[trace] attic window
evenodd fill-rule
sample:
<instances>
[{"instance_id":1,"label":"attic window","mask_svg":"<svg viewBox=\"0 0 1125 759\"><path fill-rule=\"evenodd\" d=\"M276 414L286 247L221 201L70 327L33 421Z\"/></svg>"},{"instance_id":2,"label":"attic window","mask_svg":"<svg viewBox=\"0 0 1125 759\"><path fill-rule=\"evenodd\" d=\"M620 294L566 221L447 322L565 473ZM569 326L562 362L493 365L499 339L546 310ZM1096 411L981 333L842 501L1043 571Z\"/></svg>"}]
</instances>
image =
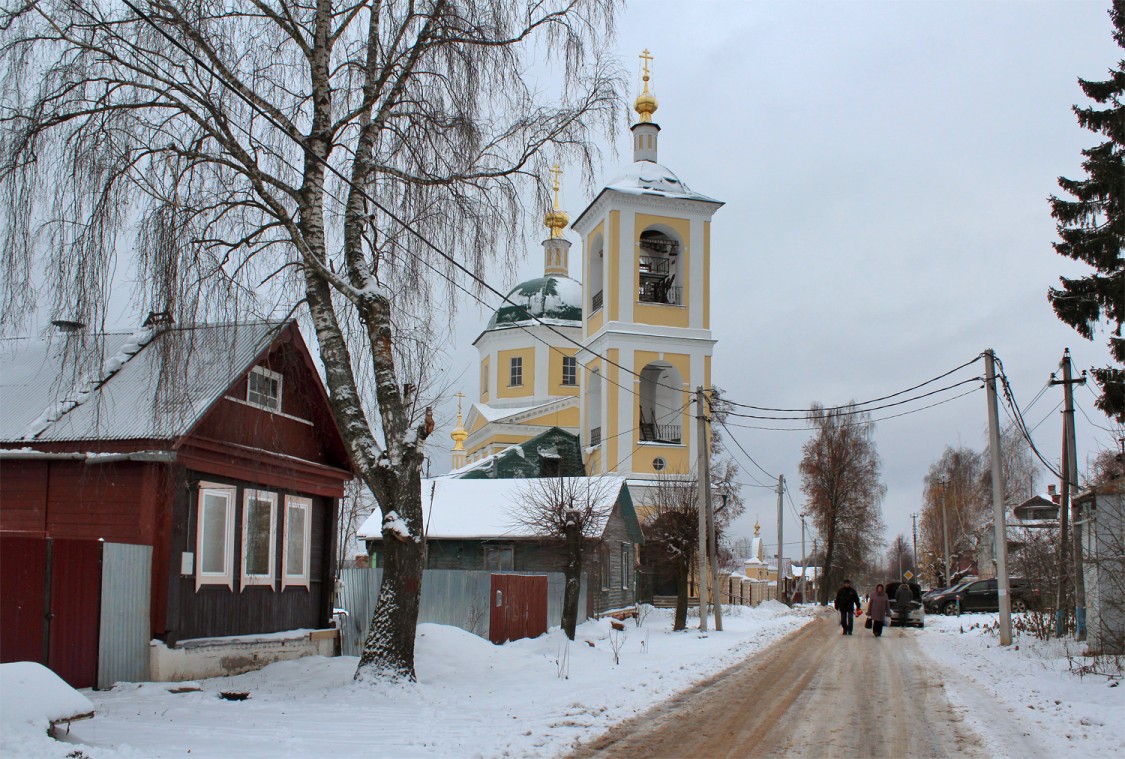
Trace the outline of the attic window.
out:
<instances>
[{"instance_id":1,"label":"attic window","mask_svg":"<svg viewBox=\"0 0 1125 759\"><path fill-rule=\"evenodd\" d=\"M248 375L247 394L247 403L272 412L280 412L281 408L282 375L260 366L255 366Z\"/></svg>"}]
</instances>

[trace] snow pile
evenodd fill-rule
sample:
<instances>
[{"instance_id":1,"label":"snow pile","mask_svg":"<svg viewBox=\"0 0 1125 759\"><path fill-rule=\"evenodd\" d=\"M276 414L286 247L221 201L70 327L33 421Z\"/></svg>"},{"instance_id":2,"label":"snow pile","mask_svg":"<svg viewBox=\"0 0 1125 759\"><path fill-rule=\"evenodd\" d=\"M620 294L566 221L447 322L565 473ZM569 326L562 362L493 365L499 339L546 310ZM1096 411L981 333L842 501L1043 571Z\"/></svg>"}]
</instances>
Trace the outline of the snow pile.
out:
<instances>
[{"instance_id":1,"label":"snow pile","mask_svg":"<svg viewBox=\"0 0 1125 759\"><path fill-rule=\"evenodd\" d=\"M233 677L200 681L201 692L172 694L166 684L119 684L110 691L91 692L99 716L73 726L70 739L91 757L245 757L423 757L555 757L567 754L577 742L589 739L755 653L810 621L811 617L732 607L724 618L725 632L700 634L696 619L688 631L672 632L672 610L652 610L640 628L629 619L623 631L613 631L608 618L579 625L571 643L557 628L538 638L497 646L455 627L419 624L416 642L418 684L355 683L356 659L310 657L273 664L261 670ZM246 702L223 701L217 694L230 690L250 693ZM615 664L614 645L619 644L619 664Z\"/></svg>"},{"instance_id":2,"label":"snow pile","mask_svg":"<svg viewBox=\"0 0 1125 759\"><path fill-rule=\"evenodd\" d=\"M1013 634L1013 646L1001 647L998 636L989 630L999 615L990 613L949 617L928 615L921 642L927 655L939 664L950 702L965 709L965 718L987 742L994 756L1006 756L1007 731L1019 731L1011 740L1012 744L1021 735L1033 735L1046 756L1118 756L1125 742L1122 718L1125 713L1125 682L1102 675L1072 675L1067 652L1081 665L1087 660L1074 654L1083 647L1071 639L1038 640L1030 636ZM1012 716L1011 724L1001 725L986 716L994 713L997 701Z\"/></svg>"},{"instance_id":3,"label":"snow pile","mask_svg":"<svg viewBox=\"0 0 1125 759\"><path fill-rule=\"evenodd\" d=\"M45 730L54 722L92 713L95 707L91 701L66 683L47 667L33 662L13 662L0 665L0 721L6 729L15 723L26 723Z\"/></svg>"},{"instance_id":4,"label":"snow pile","mask_svg":"<svg viewBox=\"0 0 1125 759\"><path fill-rule=\"evenodd\" d=\"M405 541L411 537L409 528L404 520L398 515L396 511L390 511L383 517L382 524L382 531L390 533Z\"/></svg>"}]
</instances>

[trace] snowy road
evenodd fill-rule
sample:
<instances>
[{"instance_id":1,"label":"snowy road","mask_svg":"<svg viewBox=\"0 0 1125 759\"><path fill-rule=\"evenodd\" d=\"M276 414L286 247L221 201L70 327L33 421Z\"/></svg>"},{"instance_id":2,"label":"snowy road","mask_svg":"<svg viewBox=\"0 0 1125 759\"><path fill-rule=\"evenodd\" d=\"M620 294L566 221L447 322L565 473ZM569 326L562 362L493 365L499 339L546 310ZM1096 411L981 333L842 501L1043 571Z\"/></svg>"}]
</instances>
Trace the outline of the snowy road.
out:
<instances>
[{"instance_id":1,"label":"snowy road","mask_svg":"<svg viewBox=\"0 0 1125 759\"><path fill-rule=\"evenodd\" d=\"M833 616L825 616L752 658L696 686L681 697L616 728L575 756L580 757L647 757L696 756L719 757L932 757L1039 756L1042 752L1028 736L1030 731L1005 710L992 706L992 715L978 714L1004 738L998 751L995 733L986 740L965 723L963 709L952 706L945 692L944 677L962 678L930 661L919 645L919 630L888 629L880 640L859 626L853 636L842 636ZM989 700L981 698L978 707L988 709Z\"/></svg>"}]
</instances>

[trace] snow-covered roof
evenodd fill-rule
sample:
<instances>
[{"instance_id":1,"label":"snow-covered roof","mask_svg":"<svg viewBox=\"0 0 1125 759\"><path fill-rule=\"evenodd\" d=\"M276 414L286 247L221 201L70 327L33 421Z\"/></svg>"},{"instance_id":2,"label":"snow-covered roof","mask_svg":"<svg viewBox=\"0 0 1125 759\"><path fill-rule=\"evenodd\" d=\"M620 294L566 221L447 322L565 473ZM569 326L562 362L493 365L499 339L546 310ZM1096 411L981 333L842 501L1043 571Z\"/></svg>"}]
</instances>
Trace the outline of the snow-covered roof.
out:
<instances>
[{"instance_id":1,"label":"snow-covered roof","mask_svg":"<svg viewBox=\"0 0 1125 759\"><path fill-rule=\"evenodd\" d=\"M802 567L794 564L790 566L790 574L794 577L799 578L804 577L808 579L815 579L818 568L814 566Z\"/></svg>"},{"instance_id":2,"label":"snow-covered roof","mask_svg":"<svg viewBox=\"0 0 1125 759\"><path fill-rule=\"evenodd\" d=\"M552 399L547 401L517 406L509 406L503 407L481 403L474 403L473 407L487 422L491 423L531 411L542 409L558 401L560 399Z\"/></svg>"},{"instance_id":3,"label":"snow-covered roof","mask_svg":"<svg viewBox=\"0 0 1125 759\"><path fill-rule=\"evenodd\" d=\"M0 339L0 443L121 439L170 439L186 433L211 405L265 351L287 323L276 321L251 322L175 327L156 332L146 328L133 332L119 332L55 335L45 338ZM74 357L82 354L99 357L92 366L85 366ZM76 341L89 340L80 352Z\"/></svg>"},{"instance_id":4,"label":"snow-covered roof","mask_svg":"<svg viewBox=\"0 0 1125 759\"><path fill-rule=\"evenodd\" d=\"M582 310L582 284L576 280L560 275L545 275L519 284L508 293L506 302L495 312L488 325L487 330L514 327L542 321L558 326L581 326Z\"/></svg>"},{"instance_id":5,"label":"snow-covered roof","mask_svg":"<svg viewBox=\"0 0 1125 759\"><path fill-rule=\"evenodd\" d=\"M718 203L715 199L693 191L685 184L669 169L661 164L649 161L637 161L626 167L617 177L607 183L606 188L629 194L640 194L697 200Z\"/></svg>"},{"instance_id":6,"label":"snow-covered roof","mask_svg":"<svg viewBox=\"0 0 1125 759\"><path fill-rule=\"evenodd\" d=\"M520 479L461 479L444 477L423 480L421 485L423 517L427 537L451 539L488 538L531 538L541 535L515 521L512 510L528 497L529 489L536 480ZM607 512L618 497L626 479L609 475L600 477L564 478L564 487L589 488L599 499L595 509ZM381 539L383 522L382 514L377 511L362 524L357 533L359 539ZM603 523L592 528L599 534L605 529Z\"/></svg>"}]
</instances>

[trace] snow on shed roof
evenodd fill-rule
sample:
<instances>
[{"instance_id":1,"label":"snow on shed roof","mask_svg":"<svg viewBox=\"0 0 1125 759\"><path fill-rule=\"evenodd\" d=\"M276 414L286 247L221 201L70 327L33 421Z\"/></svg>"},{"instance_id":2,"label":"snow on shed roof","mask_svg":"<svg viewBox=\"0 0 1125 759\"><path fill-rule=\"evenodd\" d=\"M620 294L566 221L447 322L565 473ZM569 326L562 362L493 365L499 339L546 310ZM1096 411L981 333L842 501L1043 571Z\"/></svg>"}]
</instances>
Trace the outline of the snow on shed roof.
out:
<instances>
[{"instance_id":1,"label":"snow on shed roof","mask_svg":"<svg viewBox=\"0 0 1125 759\"><path fill-rule=\"evenodd\" d=\"M527 497L528 489L535 480L521 479L463 479L443 477L421 480L423 517L428 538L464 539L473 538L531 538L541 535L516 521L512 515L513 508ZM600 499L598 508L605 511L616 501L625 482L624 477L603 476L583 478L564 478L566 485L591 486ZM360 539L382 539L382 512L376 511L362 524L357 533ZM600 535L605 525L597 525L594 530Z\"/></svg>"},{"instance_id":2,"label":"snow on shed roof","mask_svg":"<svg viewBox=\"0 0 1125 759\"><path fill-rule=\"evenodd\" d=\"M289 322L263 321L174 327L158 332L148 330L0 340L0 355L4 368L0 375L0 442L61 441L120 439L171 439L186 433L221 394L244 373ZM74 358L85 354L96 361L92 370Z\"/></svg>"}]
</instances>

